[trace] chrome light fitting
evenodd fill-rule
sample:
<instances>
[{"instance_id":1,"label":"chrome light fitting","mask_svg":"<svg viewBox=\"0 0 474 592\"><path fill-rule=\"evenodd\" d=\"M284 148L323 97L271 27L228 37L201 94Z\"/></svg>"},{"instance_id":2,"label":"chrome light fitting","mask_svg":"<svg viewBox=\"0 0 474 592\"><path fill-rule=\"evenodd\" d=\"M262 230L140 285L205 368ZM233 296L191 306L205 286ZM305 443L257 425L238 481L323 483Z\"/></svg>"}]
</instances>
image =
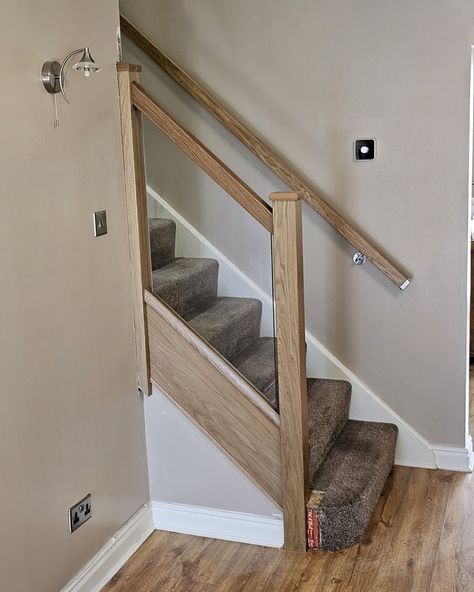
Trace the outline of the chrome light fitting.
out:
<instances>
[{"instance_id":1,"label":"chrome light fitting","mask_svg":"<svg viewBox=\"0 0 474 592\"><path fill-rule=\"evenodd\" d=\"M69 61L75 56L82 54L80 60L73 65L73 69L79 72L83 72L84 76L88 77L92 74L101 70L92 57L88 46L74 50L65 56L61 64L57 61L47 61L43 64L41 78L43 85L47 92L53 94L55 101L55 127L59 126L59 120L57 115L56 94L60 93L69 105L70 101L65 91L65 80L66 68Z\"/></svg>"}]
</instances>

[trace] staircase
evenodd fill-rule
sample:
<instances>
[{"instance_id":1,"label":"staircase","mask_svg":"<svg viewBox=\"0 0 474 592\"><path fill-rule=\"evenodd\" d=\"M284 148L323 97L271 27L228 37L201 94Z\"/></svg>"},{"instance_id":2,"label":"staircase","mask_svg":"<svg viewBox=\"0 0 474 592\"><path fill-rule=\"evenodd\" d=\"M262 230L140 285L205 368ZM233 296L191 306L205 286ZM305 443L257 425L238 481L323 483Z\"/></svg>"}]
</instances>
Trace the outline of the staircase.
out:
<instances>
[{"instance_id":1,"label":"staircase","mask_svg":"<svg viewBox=\"0 0 474 592\"><path fill-rule=\"evenodd\" d=\"M306 368L303 272L302 207L303 200L402 291L410 284L410 278L320 196L303 177L214 96L162 52L156 45L122 17L122 32L129 36L146 54L276 174L293 191L270 194L271 206L169 113L139 83L141 66L117 64L120 101L125 186L129 239L138 387L143 393L150 394L154 383L266 495L283 510L284 548L304 552L308 546L335 552L358 542L367 527L393 463L398 429L392 424L349 420L351 385L346 381L307 377ZM261 336L262 302L256 298L219 297L219 265L215 259L175 257L176 226L172 220L148 217L141 117L145 117L258 222L270 235L273 247L275 337Z\"/></svg>"},{"instance_id":2,"label":"staircase","mask_svg":"<svg viewBox=\"0 0 474 592\"><path fill-rule=\"evenodd\" d=\"M357 543L366 529L386 479L392 467L397 436L396 425L349 420L351 385L347 381L308 378L308 416L311 489L319 492L317 505L314 510L318 526L317 548L334 551ZM276 343L273 338L260 336L262 304L258 299L218 296L218 262L211 258L175 258L175 241L176 227L174 221L166 219L150 219L149 223L152 269L152 291L189 325L196 333L232 364L261 394L273 407L277 409L275 350Z\"/></svg>"}]
</instances>

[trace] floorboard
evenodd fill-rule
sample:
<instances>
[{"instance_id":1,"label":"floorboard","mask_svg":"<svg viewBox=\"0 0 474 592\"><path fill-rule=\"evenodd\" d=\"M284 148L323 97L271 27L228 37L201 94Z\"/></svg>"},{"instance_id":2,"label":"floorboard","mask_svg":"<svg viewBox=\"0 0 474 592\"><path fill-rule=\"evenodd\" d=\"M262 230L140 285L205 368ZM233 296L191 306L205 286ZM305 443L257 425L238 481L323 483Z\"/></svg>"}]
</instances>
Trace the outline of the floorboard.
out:
<instances>
[{"instance_id":1,"label":"floorboard","mask_svg":"<svg viewBox=\"0 0 474 592\"><path fill-rule=\"evenodd\" d=\"M445 592L447 588L445 582L450 582L449 592L474 592L474 481L473 474L467 475L456 474L453 479L452 489L449 501L433 578L430 592Z\"/></svg>"},{"instance_id":2,"label":"floorboard","mask_svg":"<svg viewBox=\"0 0 474 592\"><path fill-rule=\"evenodd\" d=\"M474 476L441 471L395 467L378 504L370 525L360 544L338 553L312 552L302 554L235 543L156 531L104 588L103 592L174 592L181 591L212 592L311 592L317 590L355 592L465 592L474 590Z\"/></svg>"},{"instance_id":3,"label":"floorboard","mask_svg":"<svg viewBox=\"0 0 474 592\"><path fill-rule=\"evenodd\" d=\"M294 553L242 544L155 531L101 592L312 592L319 590L326 592L474 592L474 475L403 467L395 467L386 485L368 529L360 543L352 548L336 553L322 552ZM471 395L474 388L474 369L471 369ZM473 406L471 405L471 434L474 426Z\"/></svg>"}]
</instances>

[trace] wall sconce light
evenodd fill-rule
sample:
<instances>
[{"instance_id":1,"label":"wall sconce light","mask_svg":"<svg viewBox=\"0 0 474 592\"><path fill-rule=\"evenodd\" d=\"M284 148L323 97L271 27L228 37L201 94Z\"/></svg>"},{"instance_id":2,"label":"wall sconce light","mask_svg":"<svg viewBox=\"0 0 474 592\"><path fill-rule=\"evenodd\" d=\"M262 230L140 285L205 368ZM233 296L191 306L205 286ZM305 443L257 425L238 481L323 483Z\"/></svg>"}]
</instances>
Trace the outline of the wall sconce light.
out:
<instances>
[{"instance_id":1,"label":"wall sconce light","mask_svg":"<svg viewBox=\"0 0 474 592\"><path fill-rule=\"evenodd\" d=\"M55 113L54 127L59 126L59 120L57 111L56 94L61 93L68 105L70 102L65 91L65 74L68 61L77 55L82 54L80 60L73 65L73 69L79 72L83 72L84 76L88 77L93 73L100 71L100 69L92 57L88 46L74 50L69 53L64 59L61 64L57 61L47 61L43 64L41 78L43 85L47 92L53 94Z\"/></svg>"}]
</instances>

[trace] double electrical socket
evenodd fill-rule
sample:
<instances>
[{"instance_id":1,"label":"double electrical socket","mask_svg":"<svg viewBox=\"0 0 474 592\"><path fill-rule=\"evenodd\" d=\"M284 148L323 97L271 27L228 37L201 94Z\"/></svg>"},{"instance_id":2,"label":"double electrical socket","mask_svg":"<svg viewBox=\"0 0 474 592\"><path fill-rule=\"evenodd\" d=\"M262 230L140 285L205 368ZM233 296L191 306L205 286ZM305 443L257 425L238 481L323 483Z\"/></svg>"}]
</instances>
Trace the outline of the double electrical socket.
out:
<instances>
[{"instance_id":1,"label":"double electrical socket","mask_svg":"<svg viewBox=\"0 0 474 592\"><path fill-rule=\"evenodd\" d=\"M89 494L69 509L69 529L71 533L78 529L83 523L90 519L92 515L91 498L91 494Z\"/></svg>"}]
</instances>

